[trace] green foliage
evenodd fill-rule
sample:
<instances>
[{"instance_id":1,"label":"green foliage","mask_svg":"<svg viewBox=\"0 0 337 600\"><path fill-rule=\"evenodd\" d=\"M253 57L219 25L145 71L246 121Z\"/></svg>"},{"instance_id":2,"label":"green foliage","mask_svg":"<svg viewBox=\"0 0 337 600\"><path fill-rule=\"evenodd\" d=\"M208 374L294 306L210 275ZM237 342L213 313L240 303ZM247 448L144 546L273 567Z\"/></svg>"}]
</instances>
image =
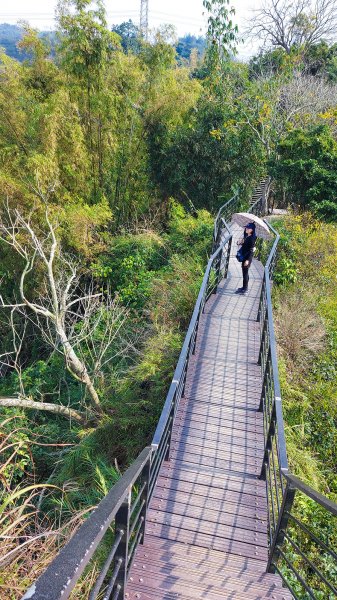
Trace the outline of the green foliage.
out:
<instances>
[{"instance_id":1,"label":"green foliage","mask_svg":"<svg viewBox=\"0 0 337 600\"><path fill-rule=\"evenodd\" d=\"M337 143L329 127L325 125L321 125L308 130L298 129L291 131L278 146L279 159L272 165L271 173L285 186L292 201L300 206L311 210L328 221L336 221L337 215L337 178L336 174L337 162Z\"/></svg>"},{"instance_id":2,"label":"green foliage","mask_svg":"<svg viewBox=\"0 0 337 600\"><path fill-rule=\"evenodd\" d=\"M201 37L202 36L197 37L190 34L188 34L183 37L179 38L176 48L177 54L181 59L189 60L191 56L191 52L195 49L197 50L197 55L200 59L203 55L205 50L206 44L205 38Z\"/></svg>"},{"instance_id":3,"label":"green foliage","mask_svg":"<svg viewBox=\"0 0 337 600\"><path fill-rule=\"evenodd\" d=\"M337 248L335 230L334 226L316 221L309 213L299 217L290 217L282 222L278 221L275 228L282 233L280 243L281 259L277 264L275 280L282 284L277 291L275 298L276 307L275 316L278 326L278 338L282 359L280 363L282 396L284 401L288 443L292 467L302 478L324 493L337 493L337 482L334 465L336 460L337 422L337 406L334 382L337 369L337 331L335 269ZM299 284L294 285L289 274L284 272L284 265L288 259L295 268L299 281L305 282L305 286L298 290ZM320 345L319 339L322 335L322 322L326 331ZM287 316L284 311L288 305L293 307ZM292 320L295 328L292 335L290 330ZM299 327L295 333L296 321ZM303 377L298 377L299 372L303 373Z\"/></svg>"},{"instance_id":4,"label":"green foliage","mask_svg":"<svg viewBox=\"0 0 337 600\"><path fill-rule=\"evenodd\" d=\"M317 75L326 77L330 81L336 83L337 81L337 44L335 43L329 46L328 42L322 41L319 43L311 46L306 50L305 59L305 63L309 71L313 76L317 76Z\"/></svg>"},{"instance_id":5,"label":"green foliage","mask_svg":"<svg viewBox=\"0 0 337 600\"><path fill-rule=\"evenodd\" d=\"M112 25L112 32L117 34L121 39L121 44L124 51L125 52L139 53L141 47L140 36L140 32L139 27L137 27L130 18L129 20L117 25Z\"/></svg>"},{"instance_id":6,"label":"green foliage","mask_svg":"<svg viewBox=\"0 0 337 600\"><path fill-rule=\"evenodd\" d=\"M222 68L223 62L227 60L231 52L235 54L238 37L238 26L234 25L232 19L235 14L235 8L229 7L230 3L229 0L203 0L203 5L208 13L208 22L207 41L206 60L208 61L211 77L217 70Z\"/></svg>"}]
</instances>

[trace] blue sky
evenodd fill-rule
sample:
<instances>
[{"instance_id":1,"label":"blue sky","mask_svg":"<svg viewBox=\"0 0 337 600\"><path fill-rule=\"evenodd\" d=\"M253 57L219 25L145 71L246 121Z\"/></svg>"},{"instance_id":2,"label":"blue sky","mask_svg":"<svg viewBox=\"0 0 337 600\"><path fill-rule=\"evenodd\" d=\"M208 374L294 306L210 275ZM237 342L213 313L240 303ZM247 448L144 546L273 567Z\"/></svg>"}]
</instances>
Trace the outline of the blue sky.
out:
<instances>
[{"instance_id":1,"label":"blue sky","mask_svg":"<svg viewBox=\"0 0 337 600\"><path fill-rule=\"evenodd\" d=\"M171 23L175 26L179 36L189 33L200 35L204 34L206 29L206 19L203 7L202 0L157 0L149 0L149 25L154 28L163 23ZM29 21L31 25L40 29L52 29L54 25L53 19L57 0L11 0L7 2L0 0L0 22L16 23L20 18ZM140 0L105 0L109 24L122 22L131 18L137 24L139 20ZM250 9L257 7L261 0L234 0L233 4L236 9L238 25L242 26L245 20L249 15ZM243 54L246 54L248 50L243 49Z\"/></svg>"}]
</instances>

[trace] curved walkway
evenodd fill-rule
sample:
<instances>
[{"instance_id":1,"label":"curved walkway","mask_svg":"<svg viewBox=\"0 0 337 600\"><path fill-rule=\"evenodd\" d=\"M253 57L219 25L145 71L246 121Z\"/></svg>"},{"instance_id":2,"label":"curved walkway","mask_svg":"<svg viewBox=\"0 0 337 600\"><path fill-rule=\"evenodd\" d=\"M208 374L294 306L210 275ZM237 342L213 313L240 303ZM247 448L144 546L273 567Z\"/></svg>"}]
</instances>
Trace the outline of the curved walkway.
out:
<instances>
[{"instance_id":1,"label":"curved walkway","mask_svg":"<svg viewBox=\"0 0 337 600\"><path fill-rule=\"evenodd\" d=\"M257 363L260 345L260 327L256 320L263 273L263 266L254 258L250 273L250 287L248 295L235 295L235 289L242 285L241 267L233 255L230 262L229 277L218 287L218 293L209 299L199 326L196 352L189 365L184 396L177 412L173 429L170 460L162 466L147 515L145 543L137 549L125 597L129 600L196 599L223 600L262 599L287 600L291 598L291 593L283 588L279 576L265 573L267 561L267 510L266 483L259 479L264 447L262 414L258 412L262 385L261 370ZM233 254L237 251L236 240L242 230L234 229Z\"/></svg>"}]
</instances>

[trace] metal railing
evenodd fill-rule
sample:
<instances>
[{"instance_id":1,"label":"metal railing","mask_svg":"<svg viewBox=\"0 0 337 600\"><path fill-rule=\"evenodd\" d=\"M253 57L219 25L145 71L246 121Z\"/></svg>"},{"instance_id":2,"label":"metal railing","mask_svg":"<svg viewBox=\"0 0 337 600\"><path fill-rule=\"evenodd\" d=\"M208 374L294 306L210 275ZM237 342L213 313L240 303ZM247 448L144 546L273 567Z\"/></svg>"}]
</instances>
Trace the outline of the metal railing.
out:
<instances>
[{"instance_id":1,"label":"metal railing","mask_svg":"<svg viewBox=\"0 0 337 600\"><path fill-rule=\"evenodd\" d=\"M276 258L279 236L272 226L267 223L275 238L272 248L265 266L258 313L258 320L261 326L261 339L259 362L261 366L263 383L260 406L263 416L265 443L264 455L260 478L266 480L269 520L269 558L267 570L271 572L277 572L296 599L312 598L318 600L329 600L337 597L337 505L290 473L288 464L276 348L271 295L271 285ZM308 515L319 513L308 525L308 516L303 516L303 505L308 506ZM327 533L321 534L326 529Z\"/></svg>"},{"instance_id":2,"label":"metal railing","mask_svg":"<svg viewBox=\"0 0 337 600\"><path fill-rule=\"evenodd\" d=\"M212 255L209 259L187 333L151 446L144 449L135 461L100 503L58 555L47 569L26 593L22 600L66 600L91 562L97 549L101 549L103 543L107 549L105 561L99 568L99 572L90 592L89 600L95 600L98 596L103 600L123 600L128 576L138 544L143 542L147 508L155 486L162 463L169 458L172 429L175 415L184 392L187 370L190 358L195 350L199 321L208 298L217 291L218 283L227 276L232 240L232 235L224 217L231 204L233 213L236 206L237 195L221 208L215 225Z\"/></svg>"}]
</instances>

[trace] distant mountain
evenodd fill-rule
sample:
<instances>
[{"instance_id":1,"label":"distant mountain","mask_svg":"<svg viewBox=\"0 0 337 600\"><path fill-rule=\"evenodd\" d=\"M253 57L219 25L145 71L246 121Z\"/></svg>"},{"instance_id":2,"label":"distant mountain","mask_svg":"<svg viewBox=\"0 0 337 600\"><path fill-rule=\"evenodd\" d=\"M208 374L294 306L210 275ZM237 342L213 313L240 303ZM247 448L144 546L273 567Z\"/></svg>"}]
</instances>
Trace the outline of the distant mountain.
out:
<instances>
[{"instance_id":1,"label":"distant mountain","mask_svg":"<svg viewBox=\"0 0 337 600\"><path fill-rule=\"evenodd\" d=\"M0 47L4 48L7 55L21 62L29 57L28 55L17 48L17 45L23 34L23 30L20 26L4 23L0 25ZM183 37L179 38L176 48L178 57L182 60L189 60L192 48L197 48L199 57L202 56L205 49L206 42L205 38L195 36L188 34ZM112 31L116 31L122 38L122 44L125 50L130 50L136 52L138 47L137 42L137 38L139 34L138 29L131 20L114 27ZM56 32L40 32L40 36L48 39L51 45L52 53L56 43Z\"/></svg>"},{"instance_id":2,"label":"distant mountain","mask_svg":"<svg viewBox=\"0 0 337 600\"><path fill-rule=\"evenodd\" d=\"M0 47L4 48L7 55L19 61L22 61L28 58L28 55L24 52L17 48L17 44L21 39L23 34L23 30L20 26L4 23L0 25ZM40 32L40 36L49 40L52 50L55 44L55 32Z\"/></svg>"}]
</instances>

